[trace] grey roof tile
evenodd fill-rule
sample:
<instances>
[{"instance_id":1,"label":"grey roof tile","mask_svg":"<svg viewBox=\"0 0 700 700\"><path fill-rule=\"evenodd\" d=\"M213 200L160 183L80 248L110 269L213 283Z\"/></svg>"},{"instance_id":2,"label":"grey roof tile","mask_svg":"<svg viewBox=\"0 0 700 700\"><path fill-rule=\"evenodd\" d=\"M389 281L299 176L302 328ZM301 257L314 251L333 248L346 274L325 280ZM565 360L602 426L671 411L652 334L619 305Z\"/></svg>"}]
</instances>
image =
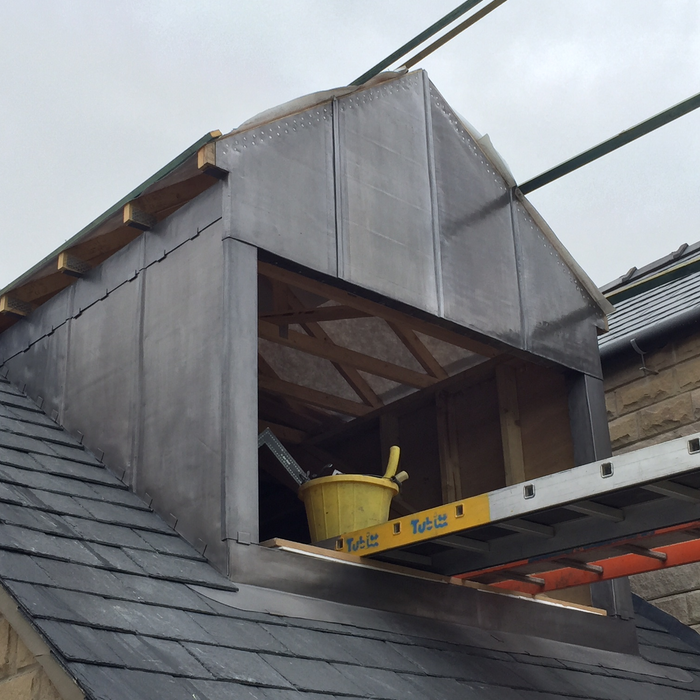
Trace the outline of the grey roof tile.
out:
<instances>
[{"instance_id":1,"label":"grey roof tile","mask_svg":"<svg viewBox=\"0 0 700 700\"><path fill-rule=\"evenodd\" d=\"M35 407L35 409L29 409L25 407L12 406L5 403L0 399L0 414L7 417L32 424L60 429L60 426L39 409Z\"/></svg>"},{"instance_id":2,"label":"grey roof tile","mask_svg":"<svg viewBox=\"0 0 700 700\"><path fill-rule=\"evenodd\" d=\"M294 690L282 690L249 686L230 681L207 681L195 680L190 683L195 689L203 694L209 700L273 700L305 700L305 696ZM316 695L313 700L323 700L323 698Z\"/></svg>"},{"instance_id":3,"label":"grey roof tile","mask_svg":"<svg viewBox=\"0 0 700 700\"><path fill-rule=\"evenodd\" d=\"M204 561L204 557L195 550L193 546L181 538L173 531L169 534L143 530L139 532L139 537L149 545L145 548L151 548L161 553L169 554Z\"/></svg>"},{"instance_id":4,"label":"grey roof tile","mask_svg":"<svg viewBox=\"0 0 700 700\"><path fill-rule=\"evenodd\" d=\"M34 456L28 453L7 447L0 446L0 464L17 466L32 469L40 468L40 464L36 460Z\"/></svg>"},{"instance_id":5,"label":"grey roof tile","mask_svg":"<svg viewBox=\"0 0 700 700\"><path fill-rule=\"evenodd\" d=\"M332 634L296 627L273 625L264 625L265 629L277 640L281 643L287 652L292 655L329 661L354 662L355 658L345 649L345 642L346 638L336 634Z\"/></svg>"},{"instance_id":6,"label":"grey roof tile","mask_svg":"<svg viewBox=\"0 0 700 700\"><path fill-rule=\"evenodd\" d=\"M39 467L44 472L53 474L69 476L83 481L87 483L101 483L123 489L128 488L115 475L102 465L98 463L93 465L78 463L55 456L41 455L32 455L32 459Z\"/></svg>"},{"instance_id":7,"label":"grey roof tile","mask_svg":"<svg viewBox=\"0 0 700 700\"><path fill-rule=\"evenodd\" d=\"M218 646L190 643L186 642L182 645L192 654L217 678L223 680L236 680L251 684L276 687L291 687L289 682L278 673L263 657L253 652L237 650Z\"/></svg>"},{"instance_id":8,"label":"grey roof tile","mask_svg":"<svg viewBox=\"0 0 700 700\"><path fill-rule=\"evenodd\" d=\"M11 551L21 551L91 565L99 565L103 563L82 543L68 538L51 535L42 532L0 523L0 549L7 549Z\"/></svg>"},{"instance_id":9,"label":"grey roof tile","mask_svg":"<svg viewBox=\"0 0 700 700\"><path fill-rule=\"evenodd\" d=\"M105 545L97 543L90 543L86 542L84 546L98 557L102 565L106 568L128 573L146 575L144 569L135 562L123 548L116 546Z\"/></svg>"},{"instance_id":10,"label":"grey roof tile","mask_svg":"<svg viewBox=\"0 0 700 700\"><path fill-rule=\"evenodd\" d=\"M350 666L338 664L332 664L349 681L362 689L361 695L367 695L371 697L386 698L392 700L422 700L422 695L415 686L395 672L377 668L364 668L360 666Z\"/></svg>"},{"instance_id":11,"label":"grey roof tile","mask_svg":"<svg viewBox=\"0 0 700 700\"><path fill-rule=\"evenodd\" d=\"M128 550L128 556L147 573L156 575L173 580L233 590L238 590L234 584L204 561L196 561L153 552L152 553L141 550Z\"/></svg>"},{"instance_id":12,"label":"grey roof tile","mask_svg":"<svg viewBox=\"0 0 700 700\"><path fill-rule=\"evenodd\" d=\"M421 671L430 675L443 676L463 680L488 683L494 678L499 678L499 684L516 687L528 687L521 677L512 673L511 669L515 662L507 663L477 656L471 656L465 653L441 651L412 646L391 644L394 648L412 662L416 671Z\"/></svg>"},{"instance_id":13,"label":"grey roof tile","mask_svg":"<svg viewBox=\"0 0 700 700\"><path fill-rule=\"evenodd\" d=\"M0 469L0 480L23 485L32 488L76 497L83 496L93 499L96 495L93 485L83 481L47 473L46 471L3 465Z\"/></svg>"},{"instance_id":14,"label":"grey roof tile","mask_svg":"<svg viewBox=\"0 0 700 700\"><path fill-rule=\"evenodd\" d=\"M97 700L135 700L135 698L153 700L209 700L204 694L196 690L186 679L173 677L171 675L78 663L70 663L69 669L83 687Z\"/></svg>"},{"instance_id":15,"label":"grey roof tile","mask_svg":"<svg viewBox=\"0 0 700 700\"><path fill-rule=\"evenodd\" d=\"M132 548L140 548L153 551L149 544L140 536L143 530L136 531L129 527L102 522L87 518L68 516L61 518L77 538L105 544L115 544Z\"/></svg>"},{"instance_id":16,"label":"grey roof tile","mask_svg":"<svg viewBox=\"0 0 700 700\"><path fill-rule=\"evenodd\" d=\"M287 652L286 647L268 631L266 627L256 622L228 617L223 617L215 615L199 615L193 614L192 616L202 628L206 630L217 643L223 646L254 651Z\"/></svg>"},{"instance_id":17,"label":"grey roof tile","mask_svg":"<svg viewBox=\"0 0 700 700\"><path fill-rule=\"evenodd\" d=\"M151 512L139 510L115 504L96 501L84 498L76 498L81 507L97 520L116 523L133 527L153 530L172 534L172 529L161 520L158 516Z\"/></svg>"},{"instance_id":18,"label":"grey roof tile","mask_svg":"<svg viewBox=\"0 0 700 700\"><path fill-rule=\"evenodd\" d=\"M0 570L2 579L7 580L33 583L44 584L51 584L52 581L49 575L39 564L39 559L25 553L19 553L0 550Z\"/></svg>"},{"instance_id":19,"label":"grey roof tile","mask_svg":"<svg viewBox=\"0 0 700 700\"><path fill-rule=\"evenodd\" d=\"M40 425L36 423L29 423L15 419L17 418L0 415L0 431L4 431L20 435L26 435L30 437L37 438L47 441L52 444L66 445L72 447L79 447L79 443L67 433L54 424L48 425Z\"/></svg>"},{"instance_id":20,"label":"grey roof tile","mask_svg":"<svg viewBox=\"0 0 700 700\"><path fill-rule=\"evenodd\" d=\"M317 691L333 694L365 696L365 692L358 684L352 681L331 664L323 661L279 656L265 655L263 658L288 681L297 688L302 690Z\"/></svg>"},{"instance_id":21,"label":"grey roof tile","mask_svg":"<svg viewBox=\"0 0 700 700\"><path fill-rule=\"evenodd\" d=\"M700 671L700 656L696 653L685 653L665 648L644 645L640 647L640 654L650 662L660 664L674 666L694 671Z\"/></svg>"}]
</instances>

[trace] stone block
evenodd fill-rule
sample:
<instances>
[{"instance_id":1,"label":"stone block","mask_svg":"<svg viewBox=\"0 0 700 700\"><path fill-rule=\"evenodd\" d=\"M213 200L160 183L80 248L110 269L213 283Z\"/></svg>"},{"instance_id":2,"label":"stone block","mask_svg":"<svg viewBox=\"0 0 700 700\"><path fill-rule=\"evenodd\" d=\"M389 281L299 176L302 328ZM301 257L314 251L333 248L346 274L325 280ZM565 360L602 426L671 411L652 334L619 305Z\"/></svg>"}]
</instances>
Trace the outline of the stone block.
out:
<instances>
[{"instance_id":1,"label":"stone block","mask_svg":"<svg viewBox=\"0 0 700 700\"><path fill-rule=\"evenodd\" d=\"M700 590L696 590L686 594L686 598L688 613L689 624L700 624ZM700 582L697 587L700 588Z\"/></svg>"},{"instance_id":2,"label":"stone block","mask_svg":"<svg viewBox=\"0 0 700 700\"><path fill-rule=\"evenodd\" d=\"M36 663L37 663L34 656L20 639L17 636L16 643L15 669L21 670Z\"/></svg>"},{"instance_id":3,"label":"stone block","mask_svg":"<svg viewBox=\"0 0 700 700\"><path fill-rule=\"evenodd\" d=\"M37 671L14 675L10 678L0 682L0 700L34 700L33 693L33 687L35 678Z\"/></svg>"},{"instance_id":4,"label":"stone block","mask_svg":"<svg viewBox=\"0 0 700 700\"><path fill-rule=\"evenodd\" d=\"M630 577L630 584L633 592L646 600L653 602L657 599L671 595L696 591L700 591L700 562L641 574ZM700 597L697 603L700 607Z\"/></svg>"},{"instance_id":5,"label":"stone block","mask_svg":"<svg viewBox=\"0 0 700 700\"><path fill-rule=\"evenodd\" d=\"M606 392L611 391L621 386L638 380L644 376L640 369L641 364L638 356L626 356L605 364L603 368L604 382L604 388Z\"/></svg>"},{"instance_id":6,"label":"stone block","mask_svg":"<svg viewBox=\"0 0 700 700\"><path fill-rule=\"evenodd\" d=\"M37 677L34 684L34 695L37 700L62 700L60 695L46 674L43 670Z\"/></svg>"},{"instance_id":7,"label":"stone block","mask_svg":"<svg viewBox=\"0 0 700 700\"><path fill-rule=\"evenodd\" d=\"M615 390L617 409L620 416L660 402L673 396L677 393L674 374L672 370L666 370L657 375L649 375Z\"/></svg>"},{"instance_id":8,"label":"stone block","mask_svg":"<svg viewBox=\"0 0 700 700\"><path fill-rule=\"evenodd\" d=\"M679 363L691 358L700 356L700 334L695 334L679 340L676 340L674 344L675 348L675 354L676 362Z\"/></svg>"},{"instance_id":9,"label":"stone block","mask_svg":"<svg viewBox=\"0 0 700 700\"><path fill-rule=\"evenodd\" d=\"M631 414L614 420L609 423L609 428L612 446L614 451L624 446L634 442L639 439L638 419L637 414Z\"/></svg>"},{"instance_id":10,"label":"stone block","mask_svg":"<svg viewBox=\"0 0 700 700\"><path fill-rule=\"evenodd\" d=\"M639 423L642 436L647 437L671 431L694 422L694 412L690 394L686 393L666 400L660 403L641 409L639 413Z\"/></svg>"},{"instance_id":11,"label":"stone block","mask_svg":"<svg viewBox=\"0 0 700 700\"><path fill-rule=\"evenodd\" d=\"M10 672L12 654L11 653L11 629L8 622L2 617L0 617L0 679L6 678Z\"/></svg>"},{"instance_id":12,"label":"stone block","mask_svg":"<svg viewBox=\"0 0 700 700\"><path fill-rule=\"evenodd\" d=\"M610 421L617 417L616 398L614 392L609 392L605 394L606 409L607 411L607 417L608 421Z\"/></svg>"},{"instance_id":13,"label":"stone block","mask_svg":"<svg viewBox=\"0 0 700 700\"><path fill-rule=\"evenodd\" d=\"M675 369L677 384L680 392L686 392L700 387L700 357L695 357L685 362L678 364Z\"/></svg>"},{"instance_id":14,"label":"stone block","mask_svg":"<svg viewBox=\"0 0 700 700\"><path fill-rule=\"evenodd\" d=\"M655 600L653 604L660 609L676 618L684 624L688 624L689 615L688 612L687 595L682 594Z\"/></svg>"}]
</instances>

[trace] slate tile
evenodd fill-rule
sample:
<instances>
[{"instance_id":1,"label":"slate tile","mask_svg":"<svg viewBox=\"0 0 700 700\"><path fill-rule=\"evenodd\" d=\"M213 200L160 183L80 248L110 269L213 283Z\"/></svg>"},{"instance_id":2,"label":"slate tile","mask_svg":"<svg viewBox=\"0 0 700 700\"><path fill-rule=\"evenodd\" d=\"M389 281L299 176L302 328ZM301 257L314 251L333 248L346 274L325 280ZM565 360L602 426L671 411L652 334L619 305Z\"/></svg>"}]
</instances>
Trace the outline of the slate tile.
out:
<instances>
[{"instance_id":1,"label":"slate tile","mask_svg":"<svg viewBox=\"0 0 700 700\"><path fill-rule=\"evenodd\" d=\"M51 443L50 445L52 452L47 452L44 450L39 451L40 453L47 454L54 454L60 457L82 463L94 465L98 465L102 464L95 457L82 447L77 446L73 447L67 445ZM43 445L48 445L45 441Z\"/></svg>"},{"instance_id":2,"label":"slate tile","mask_svg":"<svg viewBox=\"0 0 700 700\"><path fill-rule=\"evenodd\" d=\"M290 683L298 689L345 695L350 694L362 697L366 694L361 687L342 674L331 664L323 661L268 655L262 657Z\"/></svg>"},{"instance_id":3,"label":"slate tile","mask_svg":"<svg viewBox=\"0 0 700 700\"><path fill-rule=\"evenodd\" d=\"M36 408L32 410L25 407L15 406L4 404L0 398L0 412L8 417L27 423L60 429L58 425L42 411Z\"/></svg>"},{"instance_id":4,"label":"slate tile","mask_svg":"<svg viewBox=\"0 0 700 700\"><path fill-rule=\"evenodd\" d=\"M116 504L144 511L151 512L150 509L142 499L136 494L124 488L114 488L108 485L90 484L92 494L86 497L99 501Z\"/></svg>"},{"instance_id":5,"label":"slate tile","mask_svg":"<svg viewBox=\"0 0 700 700\"><path fill-rule=\"evenodd\" d=\"M78 446L77 440L54 424L48 426L34 423L30 424L11 417L0 415L0 431L5 431L17 434L48 441L48 442L72 446Z\"/></svg>"},{"instance_id":6,"label":"slate tile","mask_svg":"<svg viewBox=\"0 0 700 700\"><path fill-rule=\"evenodd\" d=\"M382 669L374 668L365 668L358 666L350 666L338 664L332 664L338 671L352 683L363 689L362 695L366 695L393 700L422 700L422 695L415 687L396 673Z\"/></svg>"},{"instance_id":7,"label":"slate tile","mask_svg":"<svg viewBox=\"0 0 700 700\"><path fill-rule=\"evenodd\" d=\"M200 584L233 590L237 590L237 586L220 574L207 563L162 554L128 549L128 554L143 570L152 575L194 584Z\"/></svg>"},{"instance_id":8,"label":"slate tile","mask_svg":"<svg viewBox=\"0 0 700 700\"><path fill-rule=\"evenodd\" d=\"M123 660L119 656L111 647L110 640L104 638L104 632L85 626L80 626L67 622L52 620L38 620L35 624L55 648L59 650L62 657L71 661L81 661L124 666ZM116 633L110 631L111 638L116 637Z\"/></svg>"},{"instance_id":9,"label":"slate tile","mask_svg":"<svg viewBox=\"0 0 700 700\"><path fill-rule=\"evenodd\" d=\"M37 554L90 565L100 565L101 561L80 542L63 537L59 537L41 532L4 524L0 524L0 548Z\"/></svg>"},{"instance_id":10,"label":"slate tile","mask_svg":"<svg viewBox=\"0 0 700 700\"><path fill-rule=\"evenodd\" d=\"M21 467L27 469L36 469L40 468L40 465L33 456L25 452L0 446L0 464Z\"/></svg>"},{"instance_id":11,"label":"slate tile","mask_svg":"<svg viewBox=\"0 0 700 700\"><path fill-rule=\"evenodd\" d=\"M76 478L88 483L103 483L110 486L124 490L128 487L122 482L111 472L102 465L98 463L94 465L89 465L64 459L57 456L39 455L32 455L33 460L38 464L42 471L53 474Z\"/></svg>"},{"instance_id":12,"label":"slate tile","mask_svg":"<svg viewBox=\"0 0 700 700\"><path fill-rule=\"evenodd\" d=\"M244 650L255 651L286 652L287 648L267 630L265 626L257 622L213 615L203 615L193 614L192 616L200 626L208 632L220 645Z\"/></svg>"},{"instance_id":13,"label":"slate tile","mask_svg":"<svg viewBox=\"0 0 700 700\"><path fill-rule=\"evenodd\" d=\"M469 695L465 694L463 683L453 679L443 678L432 676L403 675L403 680L413 685L419 694L421 698L434 698L442 700L469 700Z\"/></svg>"},{"instance_id":14,"label":"slate tile","mask_svg":"<svg viewBox=\"0 0 700 700\"><path fill-rule=\"evenodd\" d=\"M305 700L304 696L294 690L281 690L248 686L230 681L209 681L194 680L190 683L195 689L205 695L208 700ZM315 695L313 700L323 700L322 696Z\"/></svg>"},{"instance_id":15,"label":"slate tile","mask_svg":"<svg viewBox=\"0 0 700 700\"><path fill-rule=\"evenodd\" d=\"M149 545L145 548L151 548L161 553L182 557L195 559L201 561L205 561L205 558L196 551L193 546L177 535L174 531L170 534L145 531L139 531L139 537L143 539Z\"/></svg>"},{"instance_id":16,"label":"slate tile","mask_svg":"<svg viewBox=\"0 0 700 700\"><path fill-rule=\"evenodd\" d=\"M86 566L72 562L67 562L44 558L37 560L37 565L45 574L48 579L47 583L56 587L80 592L89 593L105 597L121 597L117 595L124 590L124 583L122 578L109 571L91 566Z\"/></svg>"},{"instance_id":17,"label":"slate tile","mask_svg":"<svg viewBox=\"0 0 700 700\"><path fill-rule=\"evenodd\" d=\"M0 501L4 504L14 504L22 506L31 506L31 502L27 497L25 490L22 486L9 484L4 482L0 482Z\"/></svg>"},{"instance_id":18,"label":"slate tile","mask_svg":"<svg viewBox=\"0 0 700 700\"><path fill-rule=\"evenodd\" d=\"M77 479L69 478L52 474L40 469L27 469L3 465L0 469L0 479L30 487L39 490L74 496L94 497L95 493L93 486Z\"/></svg>"},{"instance_id":19,"label":"slate tile","mask_svg":"<svg viewBox=\"0 0 700 700\"><path fill-rule=\"evenodd\" d=\"M204 694L193 687L188 680L164 674L75 663L70 663L69 671L77 678L82 686L97 700L137 700L142 698L176 700L209 700Z\"/></svg>"},{"instance_id":20,"label":"slate tile","mask_svg":"<svg viewBox=\"0 0 700 700\"><path fill-rule=\"evenodd\" d=\"M637 631L639 643L645 645L668 649L697 654L700 656L699 652L688 644L676 637L666 632L659 632L655 630L639 629Z\"/></svg>"},{"instance_id":21,"label":"slate tile","mask_svg":"<svg viewBox=\"0 0 700 700\"><path fill-rule=\"evenodd\" d=\"M8 524L32 529L51 534L57 534L65 536L74 537L74 533L70 529L62 520L62 519L47 512L29 507L4 504L0 507L0 520ZM34 500L27 498L28 501Z\"/></svg>"},{"instance_id":22,"label":"slate tile","mask_svg":"<svg viewBox=\"0 0 700 700\"><path fill-rule=\"evenodd\" d=\"M131 528L98 521L88 518L83 518L65 515L62 519L65 523L78 538L100 543L124 546L132 548L142 548L148 551L153 551L149 544L135 531Z\"/></svg>"},{"instance_id":23,"label":"slate tile","mask_svg":"<svg viewBox=\"0 0 700 700\"><path fill-rule=\"evenodd\" d=\"M700 655L693 653L685 653L663 648L644 645L640 647L640 653L642 657L653 663L678 667L692 671L700 672Z\"/></svg>"},{"instance_id":24,"label":"slate tile","mask_svg":"<svg viewBox=\"0 0 700 700\"><path fill-rule=\"evenodd\" d=\"M307 629L275 625L263 625L267 632L280 642L289 654L308 658L351 663L357 660L344 648L342 643L344 638L342 636Z\"/></svg>"},{"instance_id":25,"label":"slate tile","mask_svg":"<svg viewBox=\"0 0 700 700\"><path fill-rule=\"evenodd\" d=\"M347 635L339 636L339 642L345 650L359 665L397 671L415 671L415 666L411 661L401 654L387 642Z\"/></svg>"},{"instance_id":26,"label":"slate tile","mask_svg":"<svg viewBox=\"0 0 700 700\"><path fill-rule=\"evenodd\" d=\"M23 607L27 609L32 616L43 618L72 621L87 621L80 613L66 606L65 601L58 597L59 589L42 585L4 580L4 584Z\"/></svg>"},{"instance_id":27,"label":"slate tile","mask_svg":"<svg viewBox=\"0 0 700 700\"><path fill-rule=\"evenodd\" d=\"M527 687L520 676L511 673L512 662L499 661L482 657L475 657L467 654L429 649L412 646L391 644L396 650L410 660L414 665L416 671L422 671L431 675L447 677L463 680L488 683L498 677L500 684L515 687Z\"/></svg>"},{"instance_id":28,"label":"slate tile","mask_svg":"<svg viewBox=\"0 0 700 700\"><path fill-rule=\"evenodd\" d=\"M134 527L171 533L172 529L165 524L157 515L149 511L144 511L126 507L121 505L82 498L77 498L78 503L94 518L100 521Z\"/></svg>"},{"instance_id":29,"label":"slate tile","mask_svg":"<svg viewBox=\"0 0 700 700\"><path fill-rule=\"evenodd\" d=\"M120 547L89 542L85 542L83 546L97 556L104 567L122 572L144 575L144 570Z\"/></svg>"},{"instance_id":30,"label":"slate tile","mask_svg":"<svg viewBox=\"0 0 700 700\"><path fill-rule=\"evenodd\" d=\"M38 414L43 414L43 411L33 402L25 397L11 394L0 391L0 404L14 408L20 408L28 412L34 412Z\"/></svg>"},{"instance_id":31,"label":"slate tile","mask_svg":"<svg viewBox=\"0 0 700 700\"><path fill-rule=\"evenodd\" d=\"M11 433L0 431L0 447L4 447L17 450L33 453L52 455L59 456L59 451L49 444L41 440ZM60 446L54 446L57 448Z\"/></svg>"},{"instance_id":32,"label":"slate tile","mask_svg":"<svg viewBox=\"0 0 700 700\"><path fill-rule=\"evenodd\" d=\"M52 581L47 573L39 566L38 561L31 555L0 550L0 574L3 580L10 580L41 584L51 584Z\"/></svg>"},{"instance_id":33,"label":"slate tile","mask_svg":"<svg viewBox=\"0 0 700 700\"><path fill-rule=\"evenodd\" d=\"M35 488L30 490L32 499L39 508L63 515L72 515L87 518L91 517L89 513L70 495L63 493L56 493L48 491L43 491Z\"/></svg>"},{"instance_id":34,"label":"slate tile","mask_svg":"<svg viewBox=\"0 0 700 700\"><path fill-rule=\"evenodd\" d=\"M290 683L285 680L269 663L256 653L215 646L183 642L183 646L201 662L217 679L241 681L250 684L278 687L290 687Z\"/></svg>"}]
</instances>

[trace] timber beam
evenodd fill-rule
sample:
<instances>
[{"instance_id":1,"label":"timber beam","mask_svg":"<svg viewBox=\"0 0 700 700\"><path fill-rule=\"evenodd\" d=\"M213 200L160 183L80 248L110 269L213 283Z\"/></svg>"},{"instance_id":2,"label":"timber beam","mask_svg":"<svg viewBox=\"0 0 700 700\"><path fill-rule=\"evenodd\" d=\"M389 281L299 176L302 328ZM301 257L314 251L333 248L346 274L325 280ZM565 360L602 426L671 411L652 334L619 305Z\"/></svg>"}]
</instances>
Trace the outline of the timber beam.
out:
<instances>
[{"instance_id":1,"label":"timber beam","mask_svg":"<svg viewBox=\"0 0 700 700\"><path fill-rule=\"evenodd\" d=\"M68 251L64 251L59 254L57 263L58 271L65 274L78 278L81 277L93 268L91 264L71 254Z\"/></svg>"},{"instance_id":2,"label":"timber beam","mask_svg":"<svg viewBox=\"0 0 700 700\"><path fill-rule=\"evenodd\" d=\"M13 316L19 318L27 316L32 310L32 305L19 299L16 297L9 294L0 295L0 314Z\"/></svg>"},{"instance_id":3,"label":"timber beam","mask_svg":"<svg viewBox=\"0 0 700 700\"><path fill-rule=\"evenodd\" d=\"M435 378L414 371L319 339L293 331L288 331L285 337L281 335L279 328L260 320L258 327L259 338L313 355L333 362L337 362L396 382L417 388L424 388L430 386L436 382Z\"/></svg>"},{"instance_id":4,"label":"timber beam","mask_svg":"<svg viewBox=\"0 0 700 700\"><path fill-rule=\"evenodd\" d=\"M358 296L352 293L294 272L270 263L259 261L258 266L260 274L270 279L285 283L291 286L356 309L402 326L407 326L411 329L488 358L492 358L503 353L489 345L428 321L410 315L379 303Z\"/></svg>"}]
</instances>

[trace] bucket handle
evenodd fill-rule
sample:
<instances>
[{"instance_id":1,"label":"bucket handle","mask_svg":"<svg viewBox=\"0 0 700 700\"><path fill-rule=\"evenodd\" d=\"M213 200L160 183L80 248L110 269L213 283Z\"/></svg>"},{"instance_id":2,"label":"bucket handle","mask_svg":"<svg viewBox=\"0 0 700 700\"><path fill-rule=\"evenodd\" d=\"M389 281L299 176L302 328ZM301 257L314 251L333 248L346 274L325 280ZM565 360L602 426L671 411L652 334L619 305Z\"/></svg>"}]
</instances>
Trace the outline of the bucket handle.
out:
<instances>
[{"instance_id":1,"label":"bucket handle","mask_svg":"<svg viewBox=\"0 0 700 700\"><path fill-rule=\"evenodd\" d=\"M400 448L394 445L390 447L388 462L386 470L384 474L383 478L389 479L393 478L396 474L398 466L400 454Z\"/></svg>"}]
</instances>

